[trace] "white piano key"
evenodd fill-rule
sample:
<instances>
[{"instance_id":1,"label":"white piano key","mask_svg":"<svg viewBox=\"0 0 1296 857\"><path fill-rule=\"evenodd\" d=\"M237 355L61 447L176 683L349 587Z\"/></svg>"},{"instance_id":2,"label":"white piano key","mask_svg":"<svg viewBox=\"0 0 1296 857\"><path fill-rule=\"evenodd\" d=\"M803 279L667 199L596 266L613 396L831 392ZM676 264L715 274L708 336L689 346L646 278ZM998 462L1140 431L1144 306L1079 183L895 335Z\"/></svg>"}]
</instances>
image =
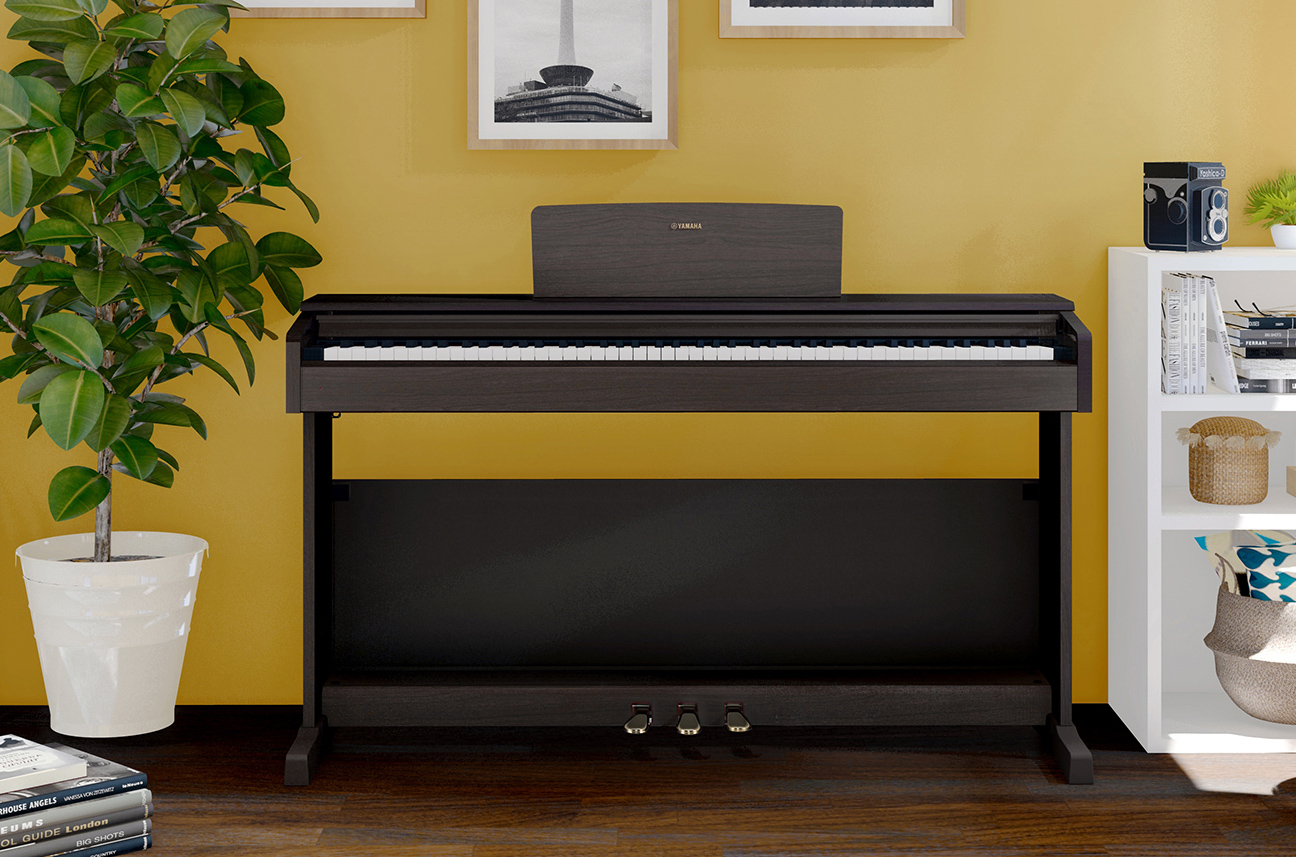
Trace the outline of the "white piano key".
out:
<instances>
[{"instance_id":1,"label":"white piano key","mask_svg":"<svg viewBox=\"0 0 1296 857\"><path fill-rule=\"evenodd\" d=\"M363 359L367 361L376 361L380 360L380 356L381 348L376 346L363 346Z\"/></svg>"},{"instance_id":2,"label":"white piano key","mask_svg":"<svg viewBox=\"0 0 1296 857\"><path fill-rule=\"evenodd\" d=\"M479 347L474 345L470 345L466 346L462 346L462 359L466 362L477 362L479 359Z\"/></svg>"},{"instance_id":3,"label":"white piano key","mask_svg":"<svg viewBox=\"0 0 1296 857\"><path fill-rule=\"evenodd\" d=\"M705 361L713 362L717 360L716 350L716 346L701 346L702 358Z\"/></svg>"},{"instance_id":4,"label":"white piano key","mask_svg":"<svg viewBox=\"0 0 1296 857\"><path fill-rule=\"evenodd\" d=\"M425 359L423 352L424 350L422 346L408 346L406 349L406 360L413 362L416 361L421 361Z\"/></svg>"},{"instance_id":5,"label":"white piano key","mask_svg":"<svg viewBox=\"0 0 1296 857\"><path fill-rule=\"evenodd\" d=\"M970 359L977 360L982 360L993 359L991 354L988 354L989 349L984 346L978 345L969 346L970 355Z\"/></svg>"},{"instance_id":6,"label":"white piano key","mask_svg":"<svg viewBox=\"0 0 1296 857\"><path fill-rule=\"evenodd\" d=\"M465 359L465 348L461 345L451 345L449 348L449 358L451 361L460 362Z\"/></svg>"},{"instance_id":7,"label":"white piano key","mask_svg":"<svg viewBox=\"0 0 1296 857\"><path fill-rule=\"evenodd\" d=\"M910 346L897 346L897 351L900 361L912 361L914 358L914 348Z\"/></svg>"},{"instance_id":8,"label":"white piano key","mask_svg":"<svg viewBox=\"0 0 1296 857\"><path fill-rule=\"evenodd\" d=\"M994 355L994 359L999 360L1011 360L1012 358L1011 348L1007 346L994 346L989 350L992 350Z\"/></svg>"},{"instance_id":9,"label":"white piano key","mask_svg":"<svg viewBox=\"0 0 1296 857\"><path fill-rule=\"evenodd\" d=\"M329 346L324 348L324 361L333 361L340 360L339 353L342 350L340 346Z\"/></svg>"},{"instance_id":10,"label":"white piano key","mask_svg":"<svg viewBox=\"0 0 1296 857\"><path fill-rule=\"evenodd\" d=\"M765 346L764 345L756 347L758 361L772 361L774 358L774 348L770 346Z\"/></svg>"},{"instance_id":11,"label":"white piano key","mask_svg":"<svg viewBox=\"0 0 1296 857\"><path fill-rule=\"evenodd\" d=\"M640 362L648 360L648 346L636 346L632 348L633 359Z\"/></svg>"},{"instance_id":12,"label":"white piano key","mask_svg":"<svg viewBox=\"0 0 1296 857\"><path fill-rule=\"evenodd\" d=\"M828 346L815 346L814 349L815 352L814 359L819 360L831 360L831 348Z\"/></svg>"},{"instance_id":13,"label":"white piano key","mask_svg":"<svg viewBox=\"0 0 1296 857\"><path fill-rule=\"evenodd\" d=\"M1029 354L1027 346L1010 346L1010 359L1017 360L1024 360L1029 359Z\"/></svg>"},{"instance_id":14,"label":"white piano key","mask_svg":"<svg viewBox=\"0 0 1296 857\"><path fill-rule=\"evenodd\" d=\"M536 346L532 345L528 345L521 348L521 360L524 362L533 362L536 360L537 352Z\"/></svg>"},{"instance_id":15,"label":"white piano key","mask_svg":"<svg viewBox=\"0 0 1296 857\"><path fill-rule=\"evenodd\" d=\"M972 349L968 346L956 346L953 348L955 359L960 360L967 360L972 359Z\"/></svg>"},{"instance_id":16,"label":"white piano key","mask_svg":"<svg viewBox=\"0 0 1296 857\"><path fill-rule=\"evenodd\" d=\"M393 346L393 359L399 361L406 361L409 359L408 354L408 346Z\"/></svg>"},{"instance_id":17,"label":"white piano key","mask_svg":"<svg viewBox=\"0 0 1296 857\"><path fill-rule=\"evenodd\" d=\"M802 350L800 346L788 346L786 350L787 351L787 355L785 359L798 362L802 360Z\"/></svg>"},{"instance_id":18,"label":"white piano key","mask_svg":"<svg viewBox=\"0 0 1296 857\"><path fill-rule=\"evenodd\" d=\"M840 361L844 359L845 353L845 346L838 345L829 346L829 359L833 361Z\"/></svg>"},{"instance_id":19,"label":"white piano key","mask_svg":"<svg viewBox=\"0 0 1296 857\"><path fill-rule=\"evenodd\" d=\"M505 360L509 362L517 362L521 360L521 346L512 345L514 346L505 346L504 349Z\"/></svg>"},{"instance_id":20,"label":"white piano key","mask_svg":"<svg viewBox=\"0 0 1296 857\"><path fill-rule=\"evenodd\" d=\"M575 349L577 361L589 362L592 358L592 348L589 346L580 346Z\"/></svg>"},{"instance_id":21,"label":"white piano key","mask_svg":"<svg viewBox=\"0 0 1296 857\"><path fill-rule=\"evenodd\" d=\"M496 345L491 345L486 357L493 362L503 362L505 359L505 350L504 346Z\"/></svg>"},{"instance_id":22,"label":"white piano key","mask_svg":"<svg viewBox=\"0 0 1296 857\"><path fill-rule=\"evenodd\" d=\"M931 346L910 346L910 359L917 360L926 360L931 359Z\"/></svg>"},{"instance_id":23,"label":"white piano key","mask_svg":"<svg viewBox=\"0 0 1296 857\"><path fill-rule=\"evenodd\" d=\"M1040 359L1049 360L1054 360L1054 348L1047 346L1040 346L1042 355Z\"/></svg>"},{"instance_id":24,"label":"white piano key","mask_svg":"<svg viewBox=\"0 0 1296 857\"><path fill-rule=\"evenodd\" d=\"M676 357L675 353L676 347L668 345L661 348L661 358L665 361L675 361Z\"/></svg>"},{"instance_id":25,"label":"white piano key","mask_svg":"<svg viewBox=\"0 0 1296 857\"><path fill-rule=\"evenodd\" d=\"M784 361L789 359L789 353L792 349L788 346L775 345L774 348L774 352L773 359L776 360Z\"/></svg>"},{"instance_id":26,"label":"white piano key","mask_svg":"<svg viewBox=\"0 0 1296 857\"><path fill-rule=\"evenodd\" d=\"M619 359L622 361L631 361L633 358L633 347L624 345L619 347Z\"/></svg>"},{"instance_id":27,"label":"white piano key","mask_svg":"<svg viewBox=\"0 0 1296 857\"><path fill-rule=\"evenodd\" d=\"M725 345L727 346L718 346L716 349L716 357L717 361L726 362L731 362L735 360L735 348Z\"/></svg>"},{"instance_id":28,"label":"white piano key","mask_svg":"<svg viewBox=\"0 0 1296 857\"><path fill-rule=\"evenodd\" d=\"M1027 359L1032 360L1044 360L1049 358L1044 356L1045 347L1036 345L1026 345L1027 353Z\"/></svg>"}]
</instances>

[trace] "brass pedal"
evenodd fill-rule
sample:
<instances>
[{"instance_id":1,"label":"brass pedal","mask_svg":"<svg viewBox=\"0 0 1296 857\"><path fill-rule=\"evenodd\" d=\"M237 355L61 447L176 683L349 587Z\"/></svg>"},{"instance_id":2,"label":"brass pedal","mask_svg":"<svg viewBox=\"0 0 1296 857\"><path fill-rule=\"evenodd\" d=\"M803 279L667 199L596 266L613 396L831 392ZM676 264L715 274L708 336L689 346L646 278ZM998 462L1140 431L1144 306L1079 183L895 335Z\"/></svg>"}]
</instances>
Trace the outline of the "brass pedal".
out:
<instances>
[{"instance_id":1,"label":"brass pedal","mask_svg":"<svg viewBox=\"0 0 1296 857\"><path fill-rule=\"evenodd\" d=\"M651 710L650 706L637 704L632 706L633 713L630 719L626 721L623 727L628 734L642 734L646 733L651 723Z\"/></svg>"},{"instance_id":2,"label":"brass pedal","mask_svg":"<svg viewBox=\"0 0 1296 857\"><path fill-rule=\"evenodd\" d=\"M677 731L682 735L696 735L700 733L701 725L696 713L696 706L692 705L682 705L676 726Z\"/></svg>"},{"instance_id":3,"label":"brass pedal","mask_svg":"<svg viewBox=\"0 0 1296 857\"><path fill-rule=\"evenodd\" d=\"M745 717L742 712L741 704L727 704L725 709L724 718L724 723L728 731L736 733L743 733L751 730L751 724Z\"/></svg>"}]
</instances>

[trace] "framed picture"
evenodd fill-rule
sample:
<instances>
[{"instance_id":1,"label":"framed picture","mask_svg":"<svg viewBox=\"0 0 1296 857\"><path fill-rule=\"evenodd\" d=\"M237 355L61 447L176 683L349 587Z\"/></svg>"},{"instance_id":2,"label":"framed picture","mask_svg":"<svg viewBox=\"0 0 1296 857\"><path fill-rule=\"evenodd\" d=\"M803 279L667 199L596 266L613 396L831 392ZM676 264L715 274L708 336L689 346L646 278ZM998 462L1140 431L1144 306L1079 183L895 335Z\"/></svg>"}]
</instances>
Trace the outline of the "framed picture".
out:
<instances>
[{"instance_id":1,"label":"framed picture","mask_svg":"<svg viewBox=\"0 0 1296 857\"><path fill-rule=\"evenodd\" d=\"M426 18L426 0L238 0L247 7L247 11L231 10L233 15L243 17L358 17L362 18L399 17Z\"/></svg>"},{"instance_id":2,"label":"framed picture","mask_svg":"<svg viewBox=\"0 0 1296 857\"><path fill-rule=\"evenodd\" d=\"M720 36L731 38L963 38L965 34L965 0L720 0Z\"/></svg>"},{"instance_id":3,"label":"framed picture","mask_svg":"<svg viewBox=\"0 0 1296 857\"><path fill-rule=\"evenodd\" d=\"M468 39L468 148L475 149L676 149L677 141L678 0L469 0Z\"/></svg>"}]
</instances>

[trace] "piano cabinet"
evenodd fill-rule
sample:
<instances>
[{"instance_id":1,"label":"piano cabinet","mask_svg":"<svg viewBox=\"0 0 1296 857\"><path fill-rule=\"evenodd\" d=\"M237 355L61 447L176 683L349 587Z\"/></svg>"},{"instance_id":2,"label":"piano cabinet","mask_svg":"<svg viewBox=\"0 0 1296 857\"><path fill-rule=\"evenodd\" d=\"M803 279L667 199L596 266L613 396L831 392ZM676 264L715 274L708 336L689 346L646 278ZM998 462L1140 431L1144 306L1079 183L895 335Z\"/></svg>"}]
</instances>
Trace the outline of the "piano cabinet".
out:
<instances>
[{"instance_id":1,"label":"piano cabinet","mask_svg":"<svg viewBox=\"0 0 1296 857\"><path fill-rule=\"evenodd\" d=\"M326 314L336 326L365 299L314 299L306 303L288 341L288 406L303 418L303 725L286 758L285 785L307 785L320 761L328 729L338 727L580 726L617 732L636 711L650 715L651 729L681 727L690 715L704 731L750 721L750 726L1013 725L1042 727L1064 777L1071 783L1092 782L1092 758L1071 721L1071 413L1090 410L1089 335L1068 301L1052 296L987 296L984 304L964 294L943 303L973 308L1051 314L1064 359L1025 361L733 365L465 364L302 360ZM335 652L333 419L353 412L456 412L462 411L1023 411L1039 413L1039 475L1032 488L1038 508L1037 644L1029 663L1008 667L862 666L828 671L801 668L652 670L619 668L539 669L498 665L491 669L347 669ZM942 306L937 296L905 296L901 310L930 312ZM386 314L403 299L394 296L380 306Z\"/></svg>"}]
</instances>

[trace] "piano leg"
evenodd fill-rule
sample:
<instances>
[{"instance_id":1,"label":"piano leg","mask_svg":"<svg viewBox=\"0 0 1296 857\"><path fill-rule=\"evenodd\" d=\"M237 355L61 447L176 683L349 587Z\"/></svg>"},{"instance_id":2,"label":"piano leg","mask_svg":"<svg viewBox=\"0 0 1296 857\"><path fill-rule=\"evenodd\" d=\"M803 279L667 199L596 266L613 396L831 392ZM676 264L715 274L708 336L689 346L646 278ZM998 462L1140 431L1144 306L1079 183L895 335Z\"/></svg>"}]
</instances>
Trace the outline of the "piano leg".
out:
<instances>
[{"instance_id":1,"label":"piano leg","mask_svg":"<svg viewBox=\"0 0 1296 857\"><path fill-rule=\"evenodd\" d=\"M303 463L304 479L303 512L303 721L297 737L287 755L285 765L285 785L308 785L318 764L326 739L327 722L322 711L322 687L329 670L332 603L332 414L308 412L303 414Z\"/></svg>"},{"instance_id":2,"label":"piano leg","mask_svg":"<svg viewBox=\"0 0 1296 857\"><path fill-rule=\"evenodd\" d=\"M1067 412L1040 412L1039 449L1040 525L1040 636L1041 669L1050 682L1052 693L1052 711L1046 724L1050 748L1069 784L1093 783L1093 758L1072 723L1072 548L1072 507L1071 414Z\"/></svg>"}]
</instances>

